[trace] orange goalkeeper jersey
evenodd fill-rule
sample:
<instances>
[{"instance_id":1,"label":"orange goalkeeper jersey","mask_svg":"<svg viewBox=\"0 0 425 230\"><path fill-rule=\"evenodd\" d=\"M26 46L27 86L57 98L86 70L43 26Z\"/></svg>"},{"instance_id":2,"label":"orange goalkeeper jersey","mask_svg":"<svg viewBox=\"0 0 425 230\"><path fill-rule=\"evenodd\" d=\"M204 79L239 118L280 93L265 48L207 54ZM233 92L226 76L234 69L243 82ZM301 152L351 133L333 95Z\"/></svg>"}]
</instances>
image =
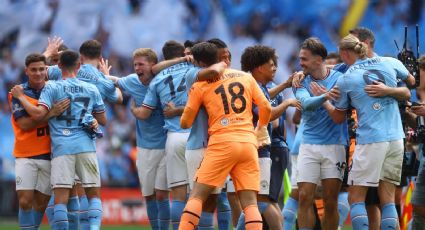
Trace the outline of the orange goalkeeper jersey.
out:
<instances>
[{"instance_id":1,"label":"orange goalkeeper jersey","mask_svg":"<svg viewBox=\"0 0 425 230\"><path fill-rule=\"evenodd\" d=\"M191 88L187 104L181 119L183 123L187 120L193 120L199 110L200 106L204 106L208 114L209 133L209 137L208 145L224 142L249 142L257 145L256 137L254 133L252 109L252 103L258 105L260 112L260 122L264 125L268 123L270 116L271 106L254 79L251 75L241 71L230 69L226 69L219 80L215 82L197 82Z\"/></svg>"}]
</instances>

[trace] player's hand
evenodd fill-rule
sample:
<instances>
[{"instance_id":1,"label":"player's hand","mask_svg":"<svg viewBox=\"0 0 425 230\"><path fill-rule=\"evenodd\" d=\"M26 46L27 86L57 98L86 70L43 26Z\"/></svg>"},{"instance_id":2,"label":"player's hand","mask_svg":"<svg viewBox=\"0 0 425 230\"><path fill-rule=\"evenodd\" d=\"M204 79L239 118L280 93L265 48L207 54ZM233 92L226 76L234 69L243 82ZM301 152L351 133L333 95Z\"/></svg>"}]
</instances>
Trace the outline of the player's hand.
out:
<instances>
[{"instance_id":1,"label":"player's hand","mask_svg":"<svg viewBox=\"0 0 425 230\"><path fill-rule=\"evenodd\" d=\"M267 146L265 145L270 145L271 143L270 137L267 128L267 126L259 126L257 125L256 129L255 127L255 132L257 139L258 147Z\"/></svg>"},{"instance_id":2,"label":"player's hand","mask_svg":"<svg viewBox=\"0 0 425 230\"><path fill-rule=\"evenodd\" d=\"M179 109L175 106L173 102L168 102L166 107L163 109L163 113L166 118L170 118L178 115L178 113Z\"/></svg>"},{"instance_id":3,"label":"player's hand","mask_svg":"<svg viewBox=\"0 0 425 230\"><path fill-rule=\"evenodd\" d=\"M93 130L97 130L99 128L99 124L97 120L94 118L93 119L92 124L88 127Z\"/></svg>"},{"instance_id":4,"label":"player's hand","mask_svg":"<svg viewBox=\"0 0 425 230\"><path fill-rule=\"evenodd\" d=\"M302 111L302 107L301 102L294 98L291 98L287 99L287 100L289 104L289 106L294 107L298 110Z\"/></svg>"},{"instance_id":5,"label":"player's hand","mask_svg":"<svg viewBox=\"0 0 425 230\"><path fill-rule=\"evenodd\" d=\"M340 97L340 92L338 87L336 86L334 86L331 90L326 93L324 97L328 100L338 101Z\"/></svg>"},{"instance_id":6,"label":"player's hand","mask_svg":"<svg viewBox=\"0 0 425 230\"><path fill-rule=\"evenodd\" d=\"M98 68L100 72L101 72L105 75L108 76L110 75L110 71L112 67L113 66L109 65L108 59L101 58L101 60L100 60Z\"/></svg>"},{"instance_id":7,"label":"player's hand","mask_svg":"<svg viewBox=\"0 0 425 230\"><path fill-rule=\"evenodd\" d=\"M11 92L12 96L18 99L23 96L24 96L24 90L22 86L23 85L15 85L11 90Z\"/></svg>"},{"instance_id":8,"label":"player's hand","mask_svg":"<svg viewBox=\"0 0 425 230\"><path fill-rule=\"evenodd\" d=\"M318 84L319 83L313 82L310 83L310 88L314 96L319 96L323 94L327 93L327 89L323 86Z\"/></svg>"},{"instance_id":9,"label":"player's hand","mask_svg":"<svg viewBox=\"0 0 425 230\"><path fill-rule=\"evenodd\" d=\"M48 37L48 44L45 51L44 50L43 55L47 58L54 56L59 54L59 48L63 43L63 39L59 37L56 36L52 38Z\"/></svg>"},{"instance_id":10,"label":"player's hand","mask_svg":"<svg viewBox=\"0 0 425 230\"><path fill-rule=\"evenodd\" d=\"M305 76L303 72L301 71L297 71L299 72L296 72L291 75L293 79L292 82L292 86L296 88L300 88L301 87L301 83L303 79L304 81Z\"/></svg>"},{"instance_id":11,"label":"player's hand","mask_svg":"<svg viewBox=\"0 0 425 230\"><path fill-rule=\"evenodd\" d=\"M372 97L383 97L388 95L388 91L390 90L390 87L381 82L375 81L373 81L373 84L365 86L365 88L364 89L367 94Z\"/></svg>"},{"instance_id":12,"label":"player's hand","mask_svg":"<svg viewBox=\"0 0 425 230\"><path fill-rule=\"evenodd\" d=\"M411 106L410 111L415 114L419 116L425 116L425 105L417 105L415 106Z\"/></svg>"},{"instance_id":13,"label":"player's hand","mask_svg":"<svg viewBox=\"0 0 425 230\"><path fill-rule=\"evenodd\" d=\"M50 117L55 117L60 115L61 114L69 107L70 103L70 99L66 98L67 99L64 99L55 103L49 113L50 113Z\"/></svg>"},{"instance_id":14,"label":"player's hand","mask_svg":"<svg viewBox=\"0 0 425 230\"><path fill-rule=\"evenodd\" d=\"M194 55L188 55L184 56L186 62L188 62L193 64L195 62L193 56Z\"/></svg>"}]
</instances>

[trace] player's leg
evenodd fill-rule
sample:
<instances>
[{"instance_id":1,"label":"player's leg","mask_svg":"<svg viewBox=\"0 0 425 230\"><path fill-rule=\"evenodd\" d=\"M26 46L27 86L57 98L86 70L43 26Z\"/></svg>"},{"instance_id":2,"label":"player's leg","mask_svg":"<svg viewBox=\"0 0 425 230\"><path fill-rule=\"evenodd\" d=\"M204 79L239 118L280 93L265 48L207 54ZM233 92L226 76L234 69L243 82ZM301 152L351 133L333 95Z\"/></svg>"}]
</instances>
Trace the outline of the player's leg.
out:
<instances>
[{"instance_id":1,"label":"player's leg","mask_svg":"<svg viewBox=\"0 0 425 230\"><path fill-rule=\"evenodd\" d=\"M53 158L51 162L51 182L53 187L54 201L54 215L53 229L69 229L68 211L67 206L71 189L74 183L75 176L76 156L74 155L61 155Z\"/></svg>"},{"instance_id":2,"label":"player's leg","mask_svg":"<svg viewBox=\"0 0 425 230\"><path fill-rule=\"evenodd\" d=\"M76 154L76 172L81 181L82 185L84 189L89 203L88 210L88 217L91 230L100 229L102 217L102 203L100 197L100 175L97 157L95 151L90 153L84 153Z\"/></svg>"},{"instance_id":3,"label":"player's leg","mask_svg":"<svg viewBox=\"0 0 425 230\"><path fill-rule=\"evenodd\" d=\"M75 181L74 184L73 188L71 190L69 200L67 205L68 213L69 229L72 230L77 230L79 229L80 221L80 205L77 187L77 181Z\"/></svg>"},{"instance_id":4,"label":"player's leg","mask_svg":"<svg viewBox=\"0 0 425 230\"><path fill-rule=\"evenodd\" d=\"M369 229L370 230L379 230L381 226L381 217L380 202L378 192L378 188L376 187L369 187L366 195L365 202L368 217Z\"/></svg>"},{"instance_id":5,"label":"player's leg","mask_svg":"<svg viewBox=\"0 0 425 230\"><path fill-rule=\"evenodd\" d=\"M50 160L35 160L38 167L37 180L36 189L35 187L34 196L33 213L35 226L38 228L40 225L51 196L52 191L51 190L50 176L51 174L51 164Z\"/></svg>"},{"instance_id":6,"label":"player's leg","mask_svg":"<svg viewBox=\"0 0 425 230\"><path fill-rule=\"evenodd\" d=\"M320 154L319 145L301 144L300 146L298 159L297 166L297 179L299 196L298 223L299 228L308 228L313 229L315 222L315 217L313 209L313 205L316 188L320 178ZM304 169L310 169L308 170L302 170Z\"/></svg>"},{"instance_id":7,"label":"player's leg","mask_svg":"<svg viewBox=\"0 0 425 230\"><path fill-rule=\"evenodd\" d=\"M168 132L167 137L165 149L166 153L166 157L167 179L168 186L171 191L170 193L173 200L170 208L171 222L174 230L178 228L182 213L186 203L187 193L188 178L187 171L187 167L185 157L185 150L188 137L189 133L178 133Z\"/></svg>"},{"instance_id":8,"label":"player's leg","mask_svg":"<svg viewBox=\"0 0 425 230\"><path fill-rule=\"evenodd\" d=\"M231 207L226 193L223 188L218 196L217 203L217 215L218 229L221 230L227 230L230 228L232 217ZM228 179L226 182L226 186L228 184L227 183Z\"/></svg>"},{"instance_id":9,"label":"player's leg","mask_svg":"<svg viewBox=\"0 0 425 230\"><path fill-rule=\"evenodd\" d=\"M166 168L165 149L157 151L158 156L161 156L157 167L155 181L155 191L156 199L158 207L158 211L159 229L164 230L168 230L170 223L170 209L169 194L167 181Z\"/></svg>"},{"instance_id":10,"label":"player's leg","mask_svg":"<svg viewBox=\"0 0 425 230\"><path fill-rule=\"evenodd\" d=\"M425 226L425 158L423 157L422 157L416 181L415 189L413 190L412 199L411 201L413 206L413 214L412 229L420 229L420 227Z\"/></svg>"},{"instance_id":11,"label":"player's leg","mask_svg":"<svg viewBox=\"0 0 425 230\"><path fill-rule=\"evenodd\" d=\"M34 191L37 180L37 167L33 159L23 158L17 158L15 161L16 187L19 205L19 213L18 215L19 225L21 229L28 228L33 228L35 225L33 213L33 207Z\"/></svg>"},{"instance_id":12,"label":"player's leg","mask_svg":"<svg viewBox=\"0 0 425 230\"><path fill-rule=\"evenodd\" d=\"M284 205L284 208L282 209L283 223L283 229L293 229L296 220L296 216L298 211L298 199L299 195L298 192L298 188L296 180L297 174L296 176L297 171L296 169L298 156L296 155L292 155L291 158L291 183L292 189L291 193L289 197Z\"/></svg>"},{"instance_id":13,"label":"player's leg","mask_svg":"<svg viewBox=\"0 0 425 230\"><path fill-rule=\"evenodd\" d=\"M242 212L242 210L238 196L237 196L233 181L231 177L227 183L227 195L229 203L231 208L232 222L232 226L235 227L237 226L238 220Z\"/></svg>"},{"instance_id":14,"label":"player's leg","mask_svg":"<svg viewBox=\"0 0 425 230\"><path fill-rule=\"evenodd\" d=\"M395 198L395 193L396 185L400 184L402 165L404 148L403 144L403 140L398 140L389 142L388 150L386 156L382 169L381 174L381 179L379 183L378 192L381 203L382 216L381 221L381 229L397 229L399 222L394 200Z\"/></svg>"},{"instance_id":15,"label":"player's leg","mask_svg":"<svg viewBox=\"0 0 425 230\"><path fill-rule=\"evenodd\" d=\"M341 185L341 180L332 178L330 179L326 179L322 180L324 208L324 216L322 225L324 229L337 229L338 227L339 220L338 207L338 199L339 189Z\"/></svg>"},{"instance_id":16,"label":"player's leg","mask_svg":"<svg viewBox=\"0 0 425 230\"><path fill-rule=\"evenodd\" d=\"M79 222L81 230L89 230L90 228L89 218L88 214L89 204L87 196L83 187L82 188L81 180L76 175L76 184L75 184L73 189L75 189L79 198L80 209L79 216Z\"/></svg>"}]
</instances>

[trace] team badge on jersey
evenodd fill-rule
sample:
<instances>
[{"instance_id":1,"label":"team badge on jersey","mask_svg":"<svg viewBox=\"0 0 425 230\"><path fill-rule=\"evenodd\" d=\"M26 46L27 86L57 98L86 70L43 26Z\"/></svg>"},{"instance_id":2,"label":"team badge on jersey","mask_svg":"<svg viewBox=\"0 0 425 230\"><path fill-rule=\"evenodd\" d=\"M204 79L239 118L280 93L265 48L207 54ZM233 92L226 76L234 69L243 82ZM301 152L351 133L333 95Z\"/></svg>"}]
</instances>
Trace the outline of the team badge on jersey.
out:
<instances>
[{"instance_id":1,"label":"team badge on jersey","mask_svg":"<svg viewBox=\"0 0 425 230\"><path fill-rule=\"evenodd\" d=\"M69 129L63 129L62 131L63 135L68 136L72 133L71 132Z\"/></svg>"},{"instance_id":2,"label":"team badge on jersey","mask_svg":"<svg viewBox=\"0 0 425 230\"><path fill-rule=\"evenodd\" d=\"M226 126L229 124L229 119L228 118L224 118L220 121L221 125Z\"/></svg>"},{"instance_id":3,"label":"team badge on jersey","mask_svg":"<svg viewBox=\"0 0 425 230\"><path fill-rule=\"evenodd\" d=\"M377 102L373 104L372 107L374 110L380 110L382 107L380 103Z\"/></svg>"}]
</instances>

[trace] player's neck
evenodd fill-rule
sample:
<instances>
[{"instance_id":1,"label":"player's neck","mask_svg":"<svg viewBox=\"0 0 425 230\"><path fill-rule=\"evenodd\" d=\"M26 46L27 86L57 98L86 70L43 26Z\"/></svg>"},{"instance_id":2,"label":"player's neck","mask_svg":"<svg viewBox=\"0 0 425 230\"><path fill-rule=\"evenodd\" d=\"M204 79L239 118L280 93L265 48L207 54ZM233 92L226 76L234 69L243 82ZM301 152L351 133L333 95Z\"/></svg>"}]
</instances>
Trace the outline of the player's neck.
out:
<instances>
[{"instance_id":1,"label":"player's neck","mask_svg":"<svg viewBox=\"0 0 425 230\"><path fill-rule=\"evenodd\" d=\"M263 85L265 85L269 82L266 77L258 73L253 73L253 76L255 80Z\"/></svg>"},{"instance_id":2,"label":"player's neck","mask_svg":"<svg viewBox=\"0 0 425 230\"><path fill-rule=\"evenodd\" d=\"M62 79L65 79L63 80L70 78L76 78L76 73L72 72L65 72L62 70L63 71L62 75Z\"/></svg>"},{"instance_id":3,"label":"player's neck","mask_svg":"<svg viewBox=\"0 0 425 230\"><path fill-rule=\"evenodd\" d=\"M142 84L148 86L152 79L152 76L142 75L143 76L139 76L139 79Z\"/></svg>"},{"instance_id":4,"label":"player's neck","mask_svg":"<svg viewBox=\"0 0 425 230\"><path fill-rule=\"evenodd\" d=\"M97 59L89 60L87 59L86 58L82 64L88 64L94 66L96 69L99 63L99 60Z\"/></svg>"},{"instance_id":5,"label":"player's neck","mask_svg":"<svg viewBox=\"0 0 425 230\"><path fill-rule=\"evenodd\" d=\"M329 74L330 73L329 69L327 69L325 65L324 65L319 68L318 68L313 72L311 76L316 80L322 80L326 78Z\"/></svg>"},{"instance_id":6,"label":"player's neck","mask_svg":"<svg viewBox=\"0 0 425 230\"><path fill-rule=\"evenodd\" d=\"M30 88L37 90L37 91L42 89L45 85L45 82L41 83L34 83L28 82Z\"/></svg>"}]
</instances>

